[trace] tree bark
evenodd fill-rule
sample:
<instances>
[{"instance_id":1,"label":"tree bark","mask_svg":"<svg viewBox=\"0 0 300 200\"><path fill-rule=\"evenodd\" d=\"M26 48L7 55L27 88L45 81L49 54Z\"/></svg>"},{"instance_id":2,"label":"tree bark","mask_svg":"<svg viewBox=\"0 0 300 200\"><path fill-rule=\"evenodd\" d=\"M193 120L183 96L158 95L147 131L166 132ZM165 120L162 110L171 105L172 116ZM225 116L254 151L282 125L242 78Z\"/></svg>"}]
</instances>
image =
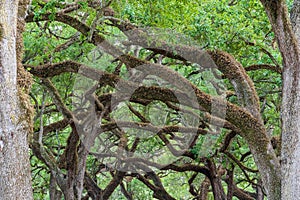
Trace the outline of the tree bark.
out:
<instances>
[{"instance_id":1,"label":"tree bark","mask_svg":"<svg viewBox=\"0 0 300 200\"><path fill-rule=\"evenodd\" d=\"M29 159L27 137L28 130L23 117L20 104L17 87L17 53L16 48L17 30L18 0L1 0L0 3L0 169L0 200L23 199L29 200L33 199L31 185L31 181L29 163Z\"/></svg>"},{"instance_id":2,"label":"tree bark","mask_svg":"<svg viewBox=\"0 0 300 200\"><path fill-rule=\"evenodd\" d=\"M300 0L294 0L294 1L291 11L290 15L292 27L294 32L296 36L296 38L298 42L299 45L300 41Z\"/></svg>"},{"instance_id":3,"label":"tree bark","mask_svg":"<svg viewBox=\"0 0 300 200\"><path fill-rule=\"evenodd\" d=\"M285 0L260 0L264 6L276 37L281 54L283 58L283 78L282 101L281 119L282 123L281 173L281 198L278 193L276 196L269 196L269 199L277 199L292 200L300 196L300 149L300 92L300 70L299 47L296 36L292 28L287 9ZM294 19L294 30L296 31L300 28L295 24L299 23L295 15L291 15L292 19ZM300 9L295 6L299 5L299 1L295 0L294 9Z\"/></svg>"}]
</instances>

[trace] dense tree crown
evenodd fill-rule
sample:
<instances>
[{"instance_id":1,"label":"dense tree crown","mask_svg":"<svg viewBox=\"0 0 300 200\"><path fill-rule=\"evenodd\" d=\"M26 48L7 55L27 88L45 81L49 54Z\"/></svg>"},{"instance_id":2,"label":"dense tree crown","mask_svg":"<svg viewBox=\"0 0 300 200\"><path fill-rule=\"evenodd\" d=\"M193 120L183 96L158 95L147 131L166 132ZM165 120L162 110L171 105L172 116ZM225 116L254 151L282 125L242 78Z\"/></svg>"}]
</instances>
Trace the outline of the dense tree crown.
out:
<instances>
[{"instance_id":1,"label":"dense tree crown","mask_svg":"<svg viewBox=\"0 0 300 200\"><path fill-rule=\"evenodd\" d=\"M1 100L0 107L4 111L12 108L2 106L2 100L8 106L15 98L19 108L16 119L23 124L19 140L29 142L33 195L33 199L119 199L159 199L163 200L184 199L204 200L208 199L279 200L291 200L300 195L299 154L300 121L299 105L299 51L297 30L300 25L300 1L247 0L151 1L116 0L106 1L33 0L19 2L16 42L15 68L17 72L16 88L6 89L1 79L4 56L0 54L0 96L15 91L17 96ZM0 145L12 140L5 128L13 121L11 116L2 114L0 120L4 140L0 133ZM0 26L0 40L9 28L1 17ZM24 147L21 157L26 170L26 144L20 142ZM5 10L5 1L0 1L0 11ZM0 157L0 164L4 163L5 157ZM3 41L0 51L6 50ZM27 141L24 137L24 132L28 132Z\"/></svg>"}]
</instances>

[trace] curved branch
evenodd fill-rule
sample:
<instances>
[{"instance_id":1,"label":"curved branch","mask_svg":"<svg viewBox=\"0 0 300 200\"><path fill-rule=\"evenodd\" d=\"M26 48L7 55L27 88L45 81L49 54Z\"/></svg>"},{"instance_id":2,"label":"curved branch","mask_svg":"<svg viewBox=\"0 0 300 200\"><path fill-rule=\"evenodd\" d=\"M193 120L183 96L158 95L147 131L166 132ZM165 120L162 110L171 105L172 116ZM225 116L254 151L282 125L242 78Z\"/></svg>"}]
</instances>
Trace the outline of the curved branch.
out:
<instances>
[{"instance_id":1,"label":"curved branch","mask_svg":"<svg viewBox=\"0 0 300 200\"><path fill-rule=\"evenodd\" d=\"M282 69L276 66L267 64L254 64L256 65L252 65L245 67L246 72L247 71L251 71L260 70L264 69L273 71L279 74L282 74Z\"/></svg>"},{"instance_id":2,"label":"curved branch","mask_svg":"<svg viewBox=\"0 0 300 200\"><path fill-rule=\"evenodd\" d=\"M204 51L200 48L183 45L171 45L166 42L152 36L145 30L130 26L131 28L129 32L127 27L125 32L123 28L125 26L119 24L125 24L128 22L117 21L114 19L110 20L127 35L132 44L139 45L147 49L152 50L156 53L162 54L171 58L187 61L191 62L196 63L205 68L218 68L232 83L241 102L242 106L245 106L246 108L252 115L261 120L260 111L260 106L258 97L252 81L248 76L245 71L241 64L237 61L229 54L225 52L219 51Z\"/></svg>"},{"instance_id":3,"label":"curved branch","mask_svg":"<svg viewBox=\"0 0 300 200\"><path fill-rule=\"evenodd\" d=\"M226 77L230 80L235 89L237 95L242 105L246 107L247 110L261 122L262 122L260 112L260 108L259 99L255 89L253 81L249 77L246 73L244 68L239 62L235 60L233 56L225 52L219 51L208 51L220 71L222 71Z\"/></svg>"},{"instance_id":4,"label":"curved branch","mask_svg":"<svg viewBox=\"0 0 300 200\"><path fill-rule=\"evenodd\" d=\"M257 173L258 171L259 170L254 170L245 166L236 158L230 153L227 151L223 152L232 160L243 170L248 171L253 173ZM248 176L247 174L246 176Z\"/></svg>"}]
</instances>

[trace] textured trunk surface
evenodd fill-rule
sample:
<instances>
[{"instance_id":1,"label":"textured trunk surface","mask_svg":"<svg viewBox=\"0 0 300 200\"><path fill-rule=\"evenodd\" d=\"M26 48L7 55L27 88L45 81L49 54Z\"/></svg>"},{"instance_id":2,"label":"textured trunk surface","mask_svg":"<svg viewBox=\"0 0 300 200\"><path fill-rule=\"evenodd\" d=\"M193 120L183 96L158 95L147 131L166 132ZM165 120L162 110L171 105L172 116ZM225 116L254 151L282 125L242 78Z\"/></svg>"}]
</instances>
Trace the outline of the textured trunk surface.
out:
<instances>
[{"instance_id":1,"label":"textured trunk surface","mask_svg":"<svg viewBox=\"0 0 300 200\"><path fill-rule=\"evenodd\" d=\"M0 0L0 199L3 200L24 199L29 200L34 198L32 197L31 182L27 138L27 132L24 126L18 98L17 87L17 71L16 48L17 21L18 1L16 0Z\"/></svg>"},{"instance_id":2,"label":"textured trunk surface","mask_svg":"<svg viewBox=\"0 0 300 200\"><path fill-rule=\"evenodd\" d=\"M299 50L298 51L298 55L294 62L289 66L285 66L283 77L284 83L283 81L282 123L282 182L282 188L281 186L282 194L282 199L287 200L292 200L296 198L300 197L300 129L300 71ZM292 27L295 34L296 41L294 45L299 49L300 39L300 0L295 0L291 14ZM290 52L285 52L288 54Z\"/></svg>"},{"instance_id":3,"label":"textured trunk surface","mask_svg":"<svg viewBox=\"0 0 300 200\"><path fill-rule=\"evenodd\" d=\"M281 160L281 197L269 198L272 199L292 200L300 198L300 117L300 60L299 58L300 54L298 39L299 41L299 35L298 31L300 30L299 10L299 0L295 0L291 15L291 18L293 22L293 29L291 24L286 6L286 2L283 0L261 0L265 7L278 43L279 49L283 58L283 77L282 100L282 108L281 112L282 126L282 137Z\"/></svg>"}]
</instances>

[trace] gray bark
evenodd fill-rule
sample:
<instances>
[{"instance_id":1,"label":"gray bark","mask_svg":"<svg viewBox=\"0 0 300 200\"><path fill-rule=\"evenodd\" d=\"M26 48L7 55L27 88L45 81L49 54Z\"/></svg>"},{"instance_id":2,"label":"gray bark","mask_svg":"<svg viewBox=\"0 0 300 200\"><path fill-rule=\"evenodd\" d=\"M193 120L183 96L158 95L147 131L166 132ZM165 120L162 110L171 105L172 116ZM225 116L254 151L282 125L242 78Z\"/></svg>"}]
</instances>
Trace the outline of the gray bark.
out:
<instances>
[{"instance_id":1,"label":"gray bark","mask_svg":"<svg viewBox=\"0 0 300 200\"><path fill-rule=\"evenodd\" d=\"M291 11L290 16L293 30L296 36L298 43L299 45L300 39L300 0L294 0L294 1Z\"/></svg>"},{"instance_id":2,"label":"gray bark","mask_svg":"<svg viewBox=\"0 0 300 200\"><path fill-rule=\"evenodd\" d=\"M282 130L281 166L280 195L276 195L268 194L270 200L277 199L292 200L300 196L300 172L299 168L300 162L300 143L299 139L300 135L300 70L300 60L299 37L298 31L300 27L298 14L299 6L299 1L295 0L291 16L294 28L292 28L291 22L287 8L286 1L282 0L260 0L264 6L276 37L281 55L283 59L283 69L282 108L281 112ZM271 184L273 183L264 182L264 184Z\"/></svg>"},{"instance_id":3,"label":"gray bark","mask_svg":"<svg viewBox=\"0 0 300 200\"><path fill-rule=\"evenodd\" d=\"M17 22L18 0L1 0L0 3L0 200L24 199L28 200L33 199L31 185L31 181L29 163L29 159L27 139L27 132L25 128L24 120L21 117L22 115L18 98L17 87L17 67L16 44Z\"/></svg>"},{"instance_id":4,"label":"gray bark","mask_svg":"<svg viewBox=\"0 0 300 200\"><path fill-rule=\"evenodd\" d=\"M293 200L300 196L300 148L300 91L300 60L299 39L300 21L298 16L299 14L299 0L295 0L291 15L291 17L293 28L292 27L285 1L281 0L274 1L268 0L261 0L264 5L269 18L278 43L279 49L283 58L283 74L282 103L281 117L282 125L282 137L281 160L281 197L275 197L270 199L276 199Z\"/></svg>"},{"instance_id":5,"label":"gray bark","mask_svg":"<svg viewBox=\"0 0 300 200\"><path fill-rule=\"evenodd\" d=\"M290 15L292 27L297 41L298 57L297 56L298 63L294 63L289 67L285 67L283 78L283 91L282 114L282 145L281 156L282 160L281 167L282 172L281 191L281 199L288 200L292 200L300 196L300 139L300 79L299 60L300 28L300 0L295 0Z\"/></svg>"}]
</instances>

